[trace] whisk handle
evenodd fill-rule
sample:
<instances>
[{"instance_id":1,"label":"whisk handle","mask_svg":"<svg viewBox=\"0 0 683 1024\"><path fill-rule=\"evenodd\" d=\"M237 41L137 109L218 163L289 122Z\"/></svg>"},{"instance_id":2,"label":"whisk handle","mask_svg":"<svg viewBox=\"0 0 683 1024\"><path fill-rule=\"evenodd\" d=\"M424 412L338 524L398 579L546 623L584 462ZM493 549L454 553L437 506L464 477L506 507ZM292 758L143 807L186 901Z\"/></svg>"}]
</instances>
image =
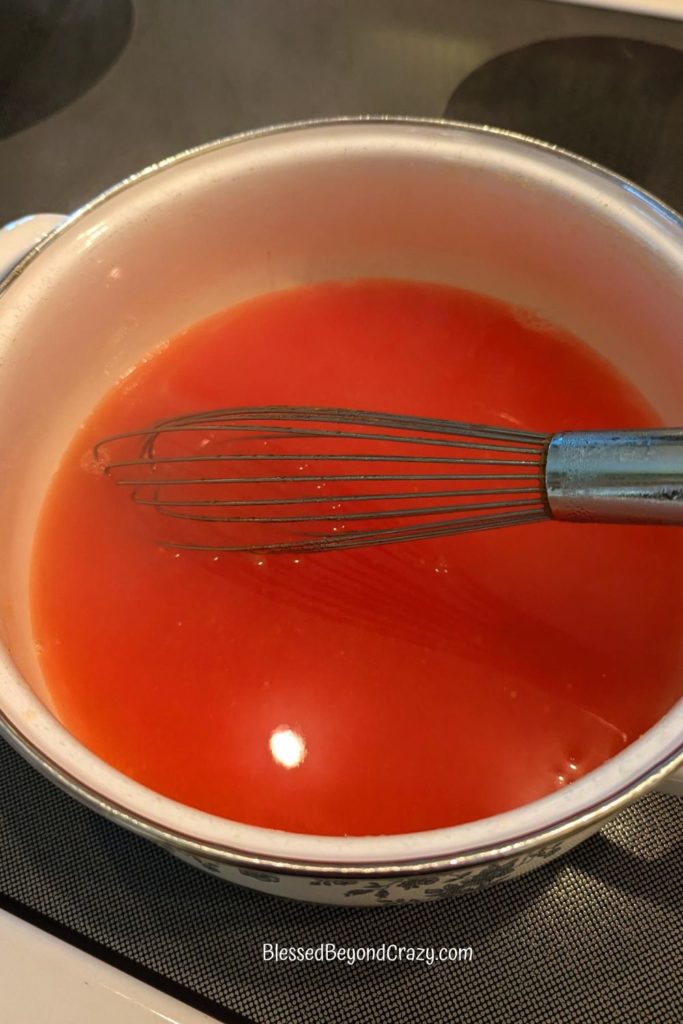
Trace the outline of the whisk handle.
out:
<instances>
[{"instance_id":1,"label":"whisk handle","mask_svg":"<svg viewBox=\"0 0 683 1024\"><path fill-rule=\"evenodd\" d=\"M628 431L567 432L554 435L548 445L545 468L546 495L550 513L555 519L588 522L633 523L664 525L683 525L683 428Z\"/></svg>"}]
</instances>

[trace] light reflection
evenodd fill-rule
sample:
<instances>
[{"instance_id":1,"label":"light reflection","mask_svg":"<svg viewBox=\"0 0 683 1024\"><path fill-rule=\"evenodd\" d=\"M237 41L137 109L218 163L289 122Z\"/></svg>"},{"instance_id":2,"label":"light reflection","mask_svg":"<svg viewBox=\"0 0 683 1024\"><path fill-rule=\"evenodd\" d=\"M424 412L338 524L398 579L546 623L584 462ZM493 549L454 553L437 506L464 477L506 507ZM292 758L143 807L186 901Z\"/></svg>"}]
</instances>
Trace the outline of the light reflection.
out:
<instances>
[{"instance_id":1,"label":"light reflection","mask_svg":"<svg viewBox=\"0 0 683 1024\"><path fill-rule=\"evenodd\" d=\"M109 229L109 225L105 220L96 224L82 232L80 238L84 249L92 247Z\"/></svg>"},{"instance_id":2,"label":"light reflection","mask_svg":"<svg viewBox=\"0 0 683 1024\"><path fill-rule=\"evenodd\" d=\"M674 211L669 209L661 203L655 198L628 182L622 182L621 186L623 190L634 196L641 202L645 204L659 216L664 218L677 227L680 227L680 219Z\"/></svg>"},{"instance_id":3,"label":"light reflection","mask_svg":"<svg viewBox=\"0 0 683 1024\"><path fill-rule=\"evenodd\" d=\"M275 762L289 769L299 766L305 758L307 752L305 743L300 734L286 726L279 726L272 732L269 742L270 751Z\"/></svg>"}]
</instances>

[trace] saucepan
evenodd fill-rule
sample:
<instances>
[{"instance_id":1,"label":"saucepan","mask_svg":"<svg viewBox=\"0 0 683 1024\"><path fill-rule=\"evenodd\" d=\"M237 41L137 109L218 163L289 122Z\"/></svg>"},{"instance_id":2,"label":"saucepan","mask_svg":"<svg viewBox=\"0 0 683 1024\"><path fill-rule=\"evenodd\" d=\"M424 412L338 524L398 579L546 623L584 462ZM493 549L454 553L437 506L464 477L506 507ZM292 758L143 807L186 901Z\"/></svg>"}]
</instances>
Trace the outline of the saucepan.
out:
<instances>
[{"instance_id":1,"label":"saucepan","mask_svg":"<svg viewBox=\"0 0 683 1024\"><path fill-rule=\"evenodd\" d=\"M117 772L69 734L55 716L32 641L28 594L29 559L36 518L48 482L68 439L101 395L155 345L212 312L256 294L321 280L357 277L400 277L447 283L486 293L529 309L573 332L621 368L669 424L683 421L683 222L674 212L618 176L560 150L513 134L465 124L421 120L360 118L289 125L240 135L184 152L132 176L69 216L24 221L0 233L0 263L7 273L0 289L0 721L4 735L34 765L76 798L183 859L234 883L278 895L343 905L429 899L475 889L526 873L563 853L600 828L607 818L657 785L683 790L683 700L636 741L599 768L554 794L495 817L416 834L338 838L285 833L222 819L167 799Z\"/></svg>"}]
</instances>

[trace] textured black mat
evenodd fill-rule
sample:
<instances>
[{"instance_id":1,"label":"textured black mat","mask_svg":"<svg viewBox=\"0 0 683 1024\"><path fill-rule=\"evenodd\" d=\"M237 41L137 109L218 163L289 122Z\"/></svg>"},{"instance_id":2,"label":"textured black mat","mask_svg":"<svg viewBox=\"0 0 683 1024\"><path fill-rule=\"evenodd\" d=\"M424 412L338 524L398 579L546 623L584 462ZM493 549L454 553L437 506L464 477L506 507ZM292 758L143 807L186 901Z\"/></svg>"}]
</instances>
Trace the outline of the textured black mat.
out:
<instances>
[{"instance_id":1,"label":"textured black mat","mask_svg":"<svg viewBox=\"0 0 683 1024\"><path fill-rule=\"evenodd\" d=\"M0 905L16 911L19 904L80 935L93 950L227 1022L237 1020L231 1010L261 1024L336 1024L340 1022L410 1022L414 1024L524 1022L528 1024L676 1024L683 1019L683 901L683 801L657 794L647 797L571 854L529 877L483 893L439 903L371 908L338 908L296 904L240 890L181 863L159 849L105 821L53 787L0 740ZM473 947L471 963L268 963L261 960L264 941L295 947L331 942L348 947L382 945Z\"/></svg>"}]
</instances>

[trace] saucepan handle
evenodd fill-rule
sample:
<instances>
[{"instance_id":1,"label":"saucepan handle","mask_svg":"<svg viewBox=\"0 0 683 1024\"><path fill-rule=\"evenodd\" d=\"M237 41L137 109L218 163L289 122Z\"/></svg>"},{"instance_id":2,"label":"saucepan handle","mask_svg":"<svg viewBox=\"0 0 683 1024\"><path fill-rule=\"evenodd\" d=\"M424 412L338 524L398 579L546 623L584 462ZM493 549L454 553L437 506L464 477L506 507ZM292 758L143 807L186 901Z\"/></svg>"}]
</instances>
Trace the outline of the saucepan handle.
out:
<instances>
[{"instance_id":1,"label":"saucepan handle","mask_svg":"<svg viewBox=\"0 0 683 1024\"><path fill-rule=\"evenodd\" d=\"M0 280L5 277L32 247L46 235L66 219L66 215L47 213L27 216L7 224L0 229Z\"/></svg>"}]
</instances>

